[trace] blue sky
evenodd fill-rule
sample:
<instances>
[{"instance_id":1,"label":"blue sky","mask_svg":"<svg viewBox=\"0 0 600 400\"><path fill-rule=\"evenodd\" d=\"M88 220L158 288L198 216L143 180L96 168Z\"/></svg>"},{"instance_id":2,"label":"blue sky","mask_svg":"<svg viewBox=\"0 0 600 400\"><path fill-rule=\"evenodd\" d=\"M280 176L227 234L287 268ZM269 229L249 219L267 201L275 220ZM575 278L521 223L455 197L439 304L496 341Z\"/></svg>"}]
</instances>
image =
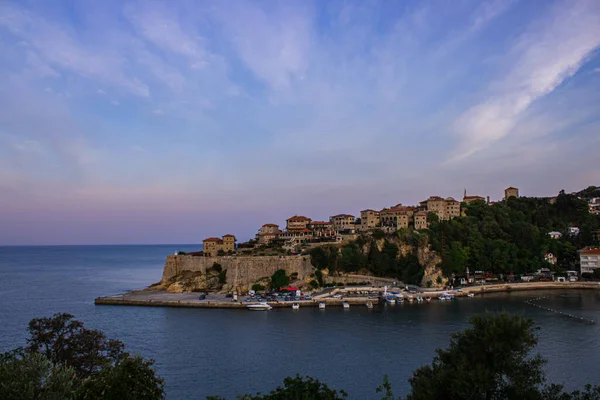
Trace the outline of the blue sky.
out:
<instances>
[{"instance_id":1,"label":"blue sky","mask_svg":"<svg viewBox=\"0 0 600 400\"><path fill-rule=\"evenodd\" d=\"M505 186L519 186L523 195L548 195L600 184L600 0L317 1L24 1L0 2L0 244L161 243L196 243L205 237L231 233L248 240L264 222L280 223L295 213L323 220L336 213L357 213L362 209L415 203L431 195L462 197L463 191L499 199Z\"/></svg>"}]
</instances>

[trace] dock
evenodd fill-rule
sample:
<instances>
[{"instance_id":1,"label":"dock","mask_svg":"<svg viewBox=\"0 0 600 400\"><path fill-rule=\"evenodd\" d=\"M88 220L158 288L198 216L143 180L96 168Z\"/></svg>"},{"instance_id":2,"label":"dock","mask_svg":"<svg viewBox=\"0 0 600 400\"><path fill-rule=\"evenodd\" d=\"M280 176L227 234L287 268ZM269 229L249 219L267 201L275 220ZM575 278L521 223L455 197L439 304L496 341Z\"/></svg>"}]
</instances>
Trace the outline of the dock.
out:
<instances>
[{"instance_id":1,"label":"dock","mask_svg":"<svg viewBox=\"0 0 600 400\"><path fill-rule=\"evenodd\" d=\"M235 302L221 294L210 294L203 300L199 299L200 293L170 293L163 291L158 291L142 290L123 294L96 298L94 302L96 305L164 307L206 308L211 309L246 309L247 304L254 304L257 302L245 302L242 297ZM328 307L343 307L344 302L356 307L360 306L365 307L367 302L374 304L378 304L379 300L376 298L360 297L348 297L350 298L338 299L333 298L278 302L266 302L274 308L291 308L293 303L299 303L301 308L306 307L318 307L319 303L323 302Z\"/></svg>"}]
</instances>

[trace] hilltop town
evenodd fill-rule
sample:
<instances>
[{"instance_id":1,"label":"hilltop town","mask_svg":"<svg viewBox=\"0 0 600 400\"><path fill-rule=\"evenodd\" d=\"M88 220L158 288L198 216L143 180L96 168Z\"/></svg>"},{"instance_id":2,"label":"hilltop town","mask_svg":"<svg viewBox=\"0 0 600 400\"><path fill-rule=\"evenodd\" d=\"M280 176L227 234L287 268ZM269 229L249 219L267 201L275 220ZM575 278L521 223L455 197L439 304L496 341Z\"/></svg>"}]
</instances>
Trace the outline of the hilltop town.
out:
<instances>
[{"instance_id":1,"label":"hilltop town","mask_svg":"<svg viewBox=\"0 0 600 400\"><path fill-rule=\"evenodd\" d=\"M355 240L360 233L367 233L377 229L389 234L404 228L411 228L417 230L428 229L432 212L440 220L444 221L452 219L463 214L465 209L461 207L461 202L451 197L432 196L415 206L405 206L398 204L379 210L367 209L360 211L360 218L350 214L339 214L331 216L328 221L317 221L303 215L295 215L287 219L285 229L281 230L279 225L274 223L265 223L259 229L255 239L245 243L241 243L236 247L236 240L234 235L226 234L222 238L210 237L203 240L203 255L212 256L231 254L235 252L246 253L270 245L277 244L283 249L292 253L299 250L302 245L312 244L343 243ZM467 204L477 201L491 204L489 196L485 197L467 194L465 189L462 203ZM504 200L513 197L519 197L519 189L514 187L504 189Z\"/></svg>"}]
</instances>

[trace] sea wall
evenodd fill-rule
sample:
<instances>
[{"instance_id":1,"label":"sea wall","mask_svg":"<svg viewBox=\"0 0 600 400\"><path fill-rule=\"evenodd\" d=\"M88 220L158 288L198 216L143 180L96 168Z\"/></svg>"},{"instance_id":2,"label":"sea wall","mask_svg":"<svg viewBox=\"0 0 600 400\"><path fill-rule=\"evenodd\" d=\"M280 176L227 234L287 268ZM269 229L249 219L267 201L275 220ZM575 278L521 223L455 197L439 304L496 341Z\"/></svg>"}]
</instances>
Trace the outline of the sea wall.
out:
<instances>
[{"instance_id":1,"label":"sea wall","mask_svg":"<svg viewBox=\"0 0 600 400\"><path fill-rule=\"evenodd\" d=\"M289 275L296 273L298 280L305 280L312 273L313 269L309 256L232 256L210 257L183 255L169 255L166 259L161 282L163 287L173 283L173 280L186 275L194 275L204 277L210 276L214 263L219 264L222 270L226 272L226 289L235 288L245 289L259 281L265 281L271 277L276 270L283 269Z\"/></svg>"}]
</instances>

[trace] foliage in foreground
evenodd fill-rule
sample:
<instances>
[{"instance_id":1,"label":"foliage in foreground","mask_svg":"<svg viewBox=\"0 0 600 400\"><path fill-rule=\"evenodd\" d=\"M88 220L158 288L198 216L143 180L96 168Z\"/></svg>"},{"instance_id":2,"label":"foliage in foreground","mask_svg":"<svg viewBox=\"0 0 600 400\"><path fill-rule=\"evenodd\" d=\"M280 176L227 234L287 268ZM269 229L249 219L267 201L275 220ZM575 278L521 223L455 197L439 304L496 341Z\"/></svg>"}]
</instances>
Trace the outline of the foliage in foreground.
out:
<instances>
[{"instance_id":1,"label":"foliage in foreground","mask_svg":"<svg viewBox=\"0 0 600 400\"><path fill-rule=\"evenodd\" d=\"M0 355L0 399L39 399L44 400L57 399L161 399L165 397L163 380L157 376L152 368L153 361L144 359L137 355L132 355L124 350L124 344L117 340L107 339L101 331L86 328L70 314L56 314L50 318L38 318L31 321L28 328L30 336L27 340L28 346L24 349L19 349Z\"/></svg>"},{"instance_id":2,"label":"foliage in foreground","mask_svg":"<svg viewBox=\"0 0 600 400\"><path fill-rule=\"evenodd\" d=\"M530 354L537 343L537 336L532 321L521 316L504 313L496 314L488 313L470 318L472 327L453 335L448 349L438 349L432 364L418 368L410 379L411 392L407 395L406 400L467 400L600 400L600 386L586 386L584 390L570 393L564 392L562 385L547 384L543 367L545 362L539 354ZM309 377L303 379L298 376L294 378L286 378L283 386L265 395L260 394L239 396L238 400L325 400L346 398L347 394L343 391L337 392L326 385ZM383 382L376 390L382 400L395 400L389 379L385 375ZM223 398L217 397L207 399L218 400Z\"/></svg>"}]
</instances>

